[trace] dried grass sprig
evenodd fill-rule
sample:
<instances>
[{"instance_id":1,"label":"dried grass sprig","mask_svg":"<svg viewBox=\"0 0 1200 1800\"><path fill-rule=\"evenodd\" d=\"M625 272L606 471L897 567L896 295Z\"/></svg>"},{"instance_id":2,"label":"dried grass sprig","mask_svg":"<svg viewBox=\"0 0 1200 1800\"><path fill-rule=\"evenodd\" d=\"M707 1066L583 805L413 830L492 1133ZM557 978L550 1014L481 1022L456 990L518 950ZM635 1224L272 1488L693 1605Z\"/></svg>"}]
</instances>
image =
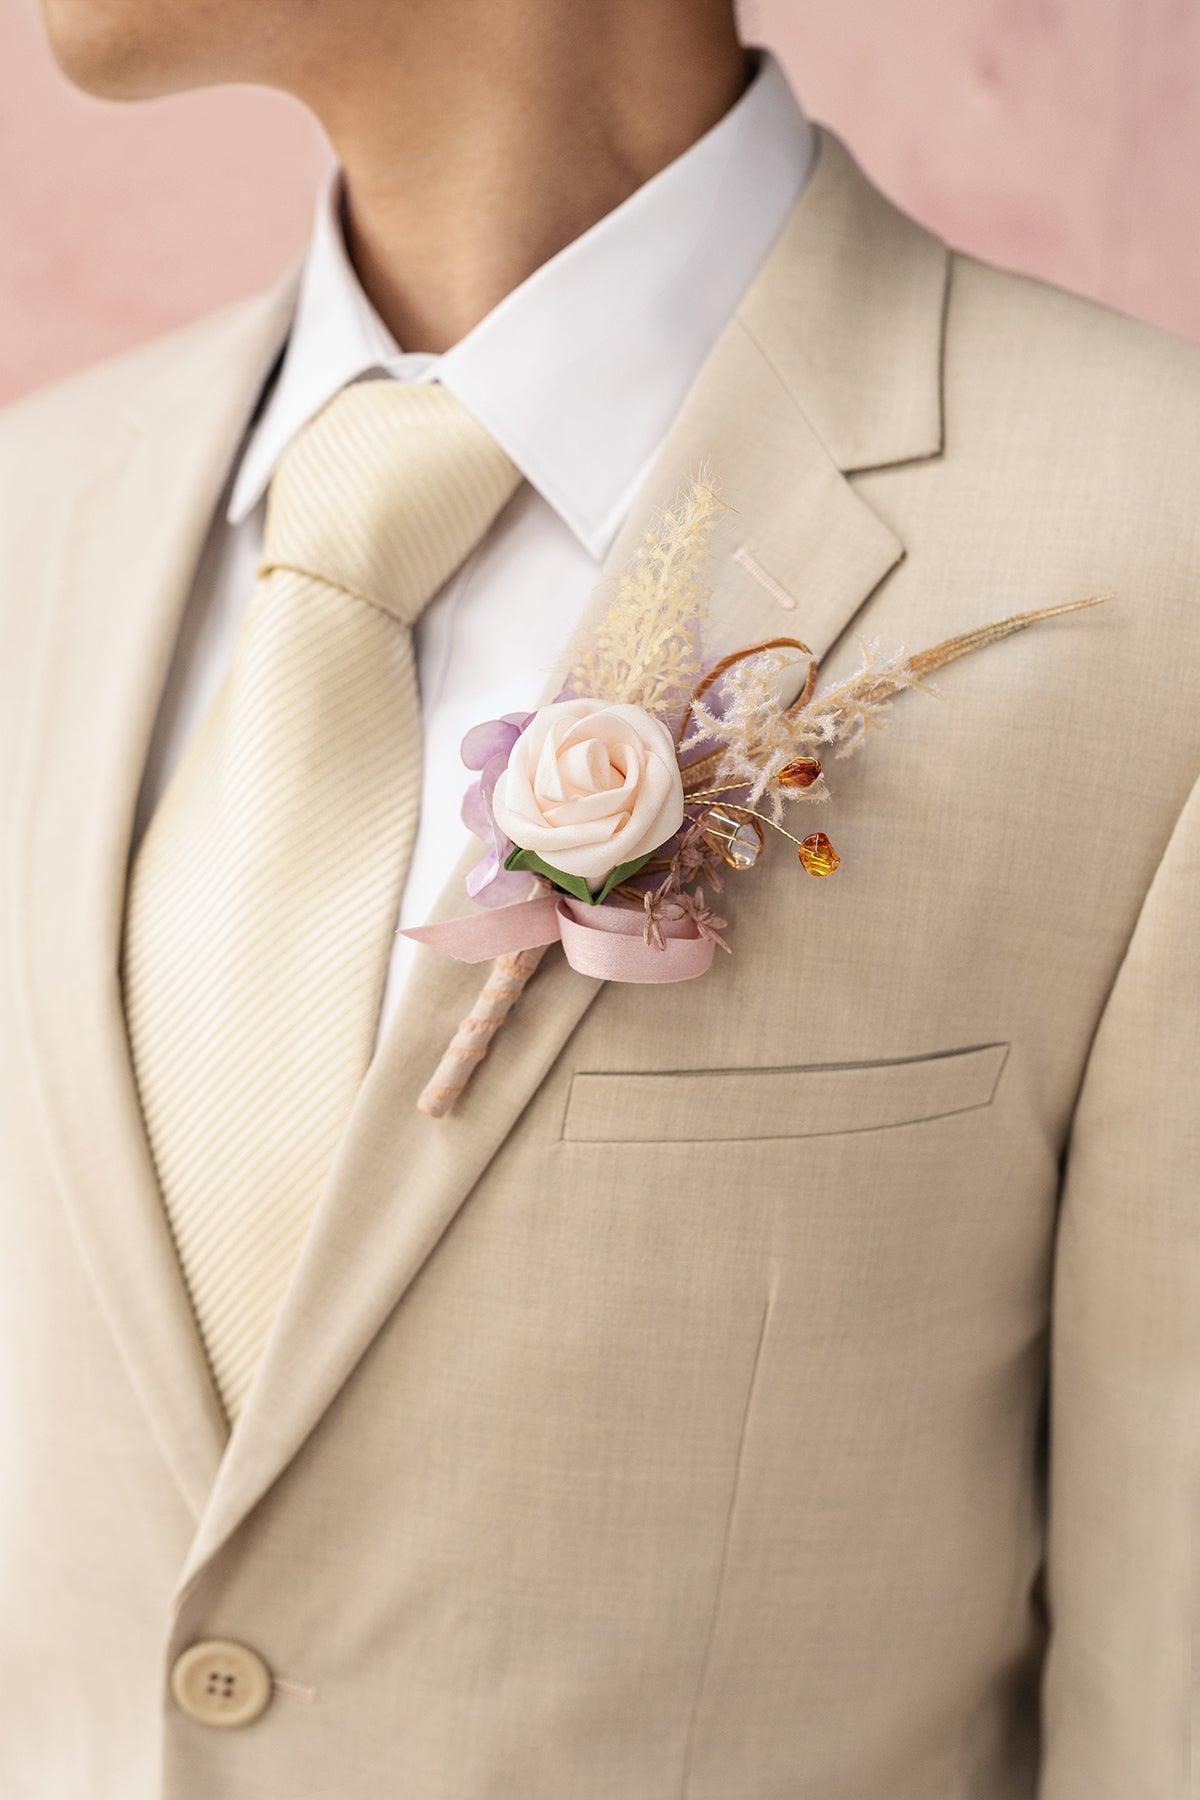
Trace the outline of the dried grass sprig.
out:
<instances>
[{"instance_id":1,"label":"dried grass sprig","mask_svg":"<svg viewBox=\"0 0 1200 1800\"><path fill-rule=\"evenodd\" d=\"M687 786L694 791L698 780L703 788L744 788L751 808L765 801L776 823L783 809L777 778L781 770L810 744L804 730L779 703L780 680L797 660L811 661L811 654L798 645L796 654L769 646L730 663L721 680L719 712L698 692L693 698L690 710L693 728L680 745L683 755L715 739L718 746L716 755L703 758L703 774L696 763L686 765Z\"/></svg>"},{"instance_id":2,"label":"dried grass sprig","mask_svg":"<svg viewBox=\"0 0 1200 1800\"><path fill-rule=\"evenodd\" d=\"M903 645L893 652L881 656L877 640L860 639L861 665L853 674L817 692L806 706L787 715L798 741L806 746L839 745L838 755L850 754L874 730L882 729L889 722L880 715L898 693L915 687L936 696L936 690L925 685L913 667L913 659Z\"/></svg>"},{"instance_id":3,"label":"dried grass sprig","mask_svg":"<svg viewBox=\"0 0 1200 1800\"><path fill-rule=\"evenodd\" d=\"M880 658L876 641L862 642L863 664L851 676L817 693L804 708L790 711L799 738L814 741L816 737L839 744L838 756L853 753L871 732L888 722L880 716L899 693L913 688L937 696L938 690L928 685L928 676L955 660L1045 620L1098 605L1114 596L1107 593L1017 613L952 637L911 656L902 649L885 658Z\"/></svg>"},{"instance_id":4,"label":"dried grass sprig","mask_svg":"<svg viewBox=\"0 0 1200 1800\"><path fill-rule=\"evenodd\" d=\"M666 717L685 703L700 675L700 625L710 590L700 582L716 519L726 508L702 469L673 508L665 509L645 535L633 567L619 579L618 596L567 679L569 691L619 704L637 705L658 718Z\"/></svg>"},{"instance_id":5,"label":"dried grass sprig","mask_svg":"<svg viewBox=\"0 0 1200 1800\"><path fill-rule=\"evenodd\" d=\"M911 658L908 667L911 678L905 685L917 685L925 677L951 662L975 650L1019 632L1040 621L1096 606L1115 598L1111 590L1079 599L1014 614L942 641Z\"/></svg>"},{"instance_id":6,"label":"dried grass sprig","mask_svg":"<svg viewBox=\"0 0 1200 1800\"><path fill-rule=\"evenodd\" d=\"M904 646L883 656L876 640L860 640L862 663L851 674L813 693L815 665L799 699L784 710L778 706L778 685L791 662L777 650L765 648L733 664L723 676L719 712L699 695L690 706L694 729L680 747L685 751L713 742L717 746L688 763L683 771L688 792L744 789L748 807L766 806L768 819L777 826L788 800L821 801L829 797L822 780L805 789L782 786L778 777L790 761L834 747L838 758L854 753L870 734L891 722L883 716L898 693L913 689L937 696L927 677L952 661L1047 619L1100 604L1112 595L1101 594L1009 616L945 640L921 652L910 654Z\"/></svg>"}]
</instances>

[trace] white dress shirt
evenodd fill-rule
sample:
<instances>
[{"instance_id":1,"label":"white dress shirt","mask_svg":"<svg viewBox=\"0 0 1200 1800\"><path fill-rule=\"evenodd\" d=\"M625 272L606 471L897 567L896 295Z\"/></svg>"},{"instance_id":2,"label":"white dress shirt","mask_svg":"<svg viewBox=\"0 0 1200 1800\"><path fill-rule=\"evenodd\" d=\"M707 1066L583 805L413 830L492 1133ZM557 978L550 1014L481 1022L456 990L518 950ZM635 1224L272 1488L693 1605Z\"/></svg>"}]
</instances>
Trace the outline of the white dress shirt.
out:
<instances>
[{"instance_id":1,"label":"white dress shirt","mask_svg":"<svg viewBox=\"0 0 1200 1800\"><path fill-rule=\"evenodd\" d=\"M733 108L687 151L513 290L465 337L443 354L405 354L397 346L360 287L344 247L336 176L321 195L288 343L277 376L232 472L227 511L215 521L194 583L155 729L134 830L138 839L188 742L224 679L260 556L267 486L289 442L341 387L369 373L445 384L496 439L526 479L478 549L428 606L414 633L425 749L420 824L397 917L403 926L422 923L469 839L458 813L470 777L458 754L465 731L482 720L535 706L635 495L705 358L779 234L813 164L815 138L775 58L760 52L752 82ZM395 1009L416 946L397 935L381 1010L381 1034Z\"/></svg>"}]
</instances>

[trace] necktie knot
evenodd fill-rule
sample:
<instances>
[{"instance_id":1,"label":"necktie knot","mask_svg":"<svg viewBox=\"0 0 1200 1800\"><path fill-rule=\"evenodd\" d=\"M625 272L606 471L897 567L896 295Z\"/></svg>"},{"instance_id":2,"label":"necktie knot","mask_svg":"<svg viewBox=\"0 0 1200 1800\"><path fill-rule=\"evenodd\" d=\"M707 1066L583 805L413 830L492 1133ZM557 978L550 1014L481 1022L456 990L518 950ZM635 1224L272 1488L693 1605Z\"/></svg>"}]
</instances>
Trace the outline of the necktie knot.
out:
<instances>
[{"instance_id":1,"label":"necktie knot","mask_svg":"<svg viewBox=\"0 0 1200 1800\"><path fill-rule=\"evenodd\" d=\"M342 389L296 438L283 457L270 487L262 567L294 570L360 597L410 625L481 539L522 479L514 464L458 400L443 386L374 378Z\"/></svg>"}]
</instances>

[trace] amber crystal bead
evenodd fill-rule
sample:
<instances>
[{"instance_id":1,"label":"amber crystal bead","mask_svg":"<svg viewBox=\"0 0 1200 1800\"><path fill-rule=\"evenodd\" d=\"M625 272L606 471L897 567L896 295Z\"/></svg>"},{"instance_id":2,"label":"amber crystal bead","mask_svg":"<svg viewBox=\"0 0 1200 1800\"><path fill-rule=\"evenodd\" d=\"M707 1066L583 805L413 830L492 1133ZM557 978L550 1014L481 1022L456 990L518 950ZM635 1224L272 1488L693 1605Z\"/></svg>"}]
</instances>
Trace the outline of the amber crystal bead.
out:
<instances>
[{"instance_id":1,"label":"amber crystal bead","mask_svg":"<svg viewBox=\"0 0 1200 1800\"><path fill-rule=\"evenodd\" d=\"M709 809L700 819L700 828L704 837L730 867L741 871L753 867L762 851L764 842L764 834L759 820L752 815L743 816L731 808L719 806Z\"/></svg>"},{"instance_id":2,"label":"amber crystal bead","mask_svg":"<svg viewBox=\"0 0 1200 1800\"><path fill-rule=\"evenodd\" d=\"M777 778L780 786L788 789L805 790L812 786L822 773L822 764L816 758L801 758L790 762L780 769Z\"/></svg>"},{"instance_id":3,"label":"amber crystal bead","mask_svg":"<svg viewBox=\"0 0 1200 1800\"><path fill-rule=\"evenodd\" d=\"M817 832L804 839L798 846L798 859L807 873L815 877L824 877L830 875L839 867L840 859L827 836L822 832Z\"/></svg>"}]
</instances>

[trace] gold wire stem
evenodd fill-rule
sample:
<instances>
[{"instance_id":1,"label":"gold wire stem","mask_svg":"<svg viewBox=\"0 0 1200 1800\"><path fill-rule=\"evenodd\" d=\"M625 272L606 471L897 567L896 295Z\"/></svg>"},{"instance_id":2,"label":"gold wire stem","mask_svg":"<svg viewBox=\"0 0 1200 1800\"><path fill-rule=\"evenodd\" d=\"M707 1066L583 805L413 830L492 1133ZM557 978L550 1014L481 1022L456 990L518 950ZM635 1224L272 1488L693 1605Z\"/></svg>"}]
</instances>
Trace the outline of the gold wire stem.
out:
<instances>
[{"instance_id":1,"label":"gold wire stem","mask_svg":"<svg viewBox=\"0 0 1200 1800\"><path fill-rule=\"evenodd\" d=\"M799 847L802 842L768 816L746 806L726 801L724 804L727 811L742 814L755 818L780 834Z\"/></svg>"},{"instance_id":2,"label":"gold wire stem","mask_svg":"<svg viewBox=\"0 0 1200 1800\"><path fill-rule=\"evenodd\" d=\"M721 745L685 765L681 765L680 771L683 782L685 793L690 792L689 779L694 780L698 773L702 773L706 776L725 753L725 746Z\"/></svg>"},{"instance_id":3,"label":"gold wire stem","mask_svg":"<svg viewBox=\"0 0 1200 1800\"><path fill-rule=\"evenodd\" d=\"M715 799L726 793L743 789L749 784L744 780L740 780L709 789L685 793L686 804L690 806ZM740 810L731 803L727 803L731 810Z\"/></svg>"}]
</instances>

